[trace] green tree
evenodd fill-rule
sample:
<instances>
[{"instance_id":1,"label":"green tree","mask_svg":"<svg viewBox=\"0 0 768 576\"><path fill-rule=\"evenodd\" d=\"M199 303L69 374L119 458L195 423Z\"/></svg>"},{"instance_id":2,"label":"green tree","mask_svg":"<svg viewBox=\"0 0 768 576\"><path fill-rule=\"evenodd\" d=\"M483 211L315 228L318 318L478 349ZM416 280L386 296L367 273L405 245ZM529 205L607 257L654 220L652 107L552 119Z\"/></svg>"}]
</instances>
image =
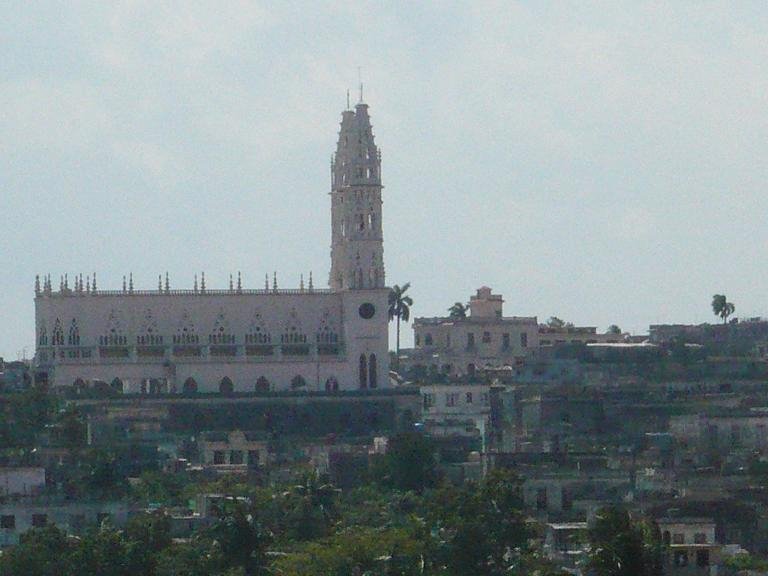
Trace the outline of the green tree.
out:
<instances>
[{"instance_id":1,"label":"green tree","mask_svg":"<svg viewBox=\"0 0 768 576\"><path fill-rule=\"evenodd\" d=\"M616 335L622 334L622 330L621 329L618 325L614 324L613 324L608 327L607 332L609 334L618 334Z\"/></svg>"},{"instance_id":2,"label":"green tree","mask_svg":"<svg viewBox=\"0 0 768 576\"><path fill-rule=\"evenodd\" d=\"M469 483L459 488L445 487L439 490L431 504L429 520L437 541L432 562L440 574L445 573L451 576L498 576L510 574L530 574L526 567L532 560L527 546L532 534L522 510L521 480L510 471L495 468L479 484Z\"/></svg>"},{"instance_id":3,"label":"green tree","mask_svg":"<svg viewBox=\"0 0 768 576\"><path fill-rule=\"evenodd\" d=\"M714 294L712 300L712 307L713 313L721 318L724 324L727 322L727 318L735 312L735 305L727 300L726 296L723 294Z\"/></svg>"},{"instance_id":4,"label":"green tree","mask_svg":"<svg viewBox=\"0 0 768 576\"><path fill-rule=\"evenodd\" d=\"M120 532L111 526L103 526L90 531L82 538L78 542L70 557L69 561L74 570L71 575L88 576L131 576L136 573L130 563L127 543Z\"/></svg>"},{"instance_id":5,"label":"green tree","mask_svg":"<svg viewBox=\"0 0 768 576\"><path fill-rule=\"evenodd\" d=\"M237 502L213 525L210 534L218 548L224 570L242 569L244 576L259 576L266 573L267 563L267 549L272 540L272 536L261 524L254 508L248 509L244 504Z\"/></svg>"},{"instance_id":6,"label":"green tree","mask_svg":"<svg viewBox=\"0 0 768 576\"><path fill-rule=\"evenodd\" d=\"M158 513L136 515L129 520L125 529L125 536L127 540L127 547L128 563L131 569L131 574L153 575L156 573L157 563L161 553L172 545L170 518L163 513Z\"/></svg>"},{"instance_id":7,"label":"green tree","mask_svg":"<svg viewBox=\"0 0 768 576\"><path fill-rule=\"evenodd\" d=\"M0 558L0 576L60 576L68 574L68 557L74 543L67 537L66 533L52 524L42 528L35 528L21 535L19 545L4 551Z\"/></svg>"},{"instance_id":8,"label":"green tree","mask_svg":"<svg viewBox=\"0 0 768 576\"><path fill-rule=\"evenodd\" d=\"M300 540L310 540L326 535L337 514L337 501L340 491L331 484L319 476L314 470L303 475L300 483L293 486L284 494L287 511L287 521L291 535Z\"/></svg>"},{"instance_id":9,"label":"green tree","mask_svg":"<svg viewBox=\"0 0 768 576\"><path fill-rule=\"evenodd\" d=\"M405 283L402 287L398 285L392 287L389 292L388 301L388 314L390 321L396 318L396 353L398 361L397 366L399 369L400 335L400 321L408 322L410 317L410 308L413 304L412 298L405 294L410 287L410 283Z\"/></svg>"},{"instance_id":10,"label":"green tree","mask_svg":"<svg viewBox=\"0 0 768 576\"><path fill-rule=\"evenodd\" d=\"M419 492L435 485L437 478L437 471L435 459L435 449L431 441L422 434L417 432L404 432L391 437L378 474L384 484L400 490L412 490Z\"/></svg>"},{"instance_id":11,"label":"green tree","mask_svg":"<svg viewBox=\"0 0 768 576\"><path fill-rule=\"evenodd\" d=\"M635 521L627 511L621 508L613 506L599 511L592 527L589 531L590 549L589 566L596 576L661 576L662 570L660 537L657 526L646 521Z\"/></svg>"},{"instance_id":12,"label":"green tree","mask_svg":"<svg viewBox=\"0 0 768 576\"><path fill-rule=\"evenodd\" d=\"M466 318L469 307L460 302L456 302L448 309L449 317L455 319Z\"/></svg>"}]
</instances>

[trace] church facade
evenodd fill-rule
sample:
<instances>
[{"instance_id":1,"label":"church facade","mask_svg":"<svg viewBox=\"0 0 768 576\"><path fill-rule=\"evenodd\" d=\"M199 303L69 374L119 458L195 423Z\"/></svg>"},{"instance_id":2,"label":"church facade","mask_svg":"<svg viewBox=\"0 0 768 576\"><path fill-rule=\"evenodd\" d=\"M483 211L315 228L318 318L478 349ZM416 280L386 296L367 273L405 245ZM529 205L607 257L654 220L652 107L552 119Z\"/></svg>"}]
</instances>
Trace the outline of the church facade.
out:
<instances>
[{"instance_id":1,"label":"church facade","mask_svg":"<svg viewBox=\"0 0 768 576\"><path fill-rule=\"evenodd\" d=\"M225 290L207 290L204 276L189 290L170 289L167 276L155 290L135 290L132 278L117 290L98 289L96 278L63 277L54 291L50 276L35 281L36 352L37 374L48 386L81 388L106 387L125 393L263 392L287 390L330 391L389 387L388 326L388 299L383 260L381 156L375 143L366 103L343 112L337 147L331 167L331 268L328 289L315 288L312 277L295 289L278 289L276 276L258 289L243 288L239 275Z\"/></svg>"}]
</instances>

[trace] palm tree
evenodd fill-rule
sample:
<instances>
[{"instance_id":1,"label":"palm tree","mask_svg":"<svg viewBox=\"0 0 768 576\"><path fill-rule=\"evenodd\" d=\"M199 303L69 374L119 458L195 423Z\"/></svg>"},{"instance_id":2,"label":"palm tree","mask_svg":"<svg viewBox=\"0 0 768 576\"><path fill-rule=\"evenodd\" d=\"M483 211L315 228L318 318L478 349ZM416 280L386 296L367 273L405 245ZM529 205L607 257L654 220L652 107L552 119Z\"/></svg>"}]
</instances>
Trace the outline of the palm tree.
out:
<instances>
[{"instance_id":1,"label":"palm tree","mask_svg":"<svg viewBox=\"0 0 768 576\"><path fill-rule=\"evenodd\" d=\"M462 318L466 318L467 314L468 306L467 306L460 302L455 302L448 310L450 318L457 319Z\"/></svg>"},{"instance_id":2,"label":"palm tree","mask_svg":"<svg viewBox=\"0 0 768 576\"><path fill-rule=\"evenodd\" d=\"M712 301L712 307L714 314L718 316L722 319L724 324L726 323L728 317L735 312L735 305L727 300L726 296L722 294L714 294Z\"/></svg>"},{"instance_id":3,"label":"palm tree","mask_svg":"<svg viewBox=\"0 0 768 576\"><path fill-rule=\"evenodd\" d=\"M414 304L410 296L404 295L410 286L410 283L406 283L401 287L395 284L390 290L388 300L389 307L388 312L390 321L397 317L396 355L399 369L400 336L400 321L408 322L410 317L410 307Z\"/></svg>"}]
</instances>

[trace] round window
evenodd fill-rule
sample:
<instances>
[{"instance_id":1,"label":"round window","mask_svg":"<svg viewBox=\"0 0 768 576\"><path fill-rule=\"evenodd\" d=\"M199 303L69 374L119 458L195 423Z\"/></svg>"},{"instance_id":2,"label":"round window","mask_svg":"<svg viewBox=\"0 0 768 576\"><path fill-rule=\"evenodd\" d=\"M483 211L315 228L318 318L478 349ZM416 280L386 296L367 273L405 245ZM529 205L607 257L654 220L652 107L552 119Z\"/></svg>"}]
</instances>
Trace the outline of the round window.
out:
<instances>
[{"instance_id":1,"label":"round window","mask_svg":"<svg viewBox=\"0 0 768 576\"><path fill-rule=\"evenodd\" d=\"M364 319L370 319L374 316L376 311L375 306L371 303L362 303L359 308L359 315Z\"/></svg>"}]
</instances>

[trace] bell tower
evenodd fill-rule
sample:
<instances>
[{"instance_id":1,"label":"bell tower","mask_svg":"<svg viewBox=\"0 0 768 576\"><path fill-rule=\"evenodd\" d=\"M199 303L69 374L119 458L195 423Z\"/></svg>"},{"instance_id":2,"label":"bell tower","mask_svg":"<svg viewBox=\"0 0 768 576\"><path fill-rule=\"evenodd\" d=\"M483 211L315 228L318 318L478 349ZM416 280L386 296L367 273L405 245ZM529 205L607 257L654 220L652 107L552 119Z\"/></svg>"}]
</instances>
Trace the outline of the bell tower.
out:
<instances>
[{"instance_id":1,"label":"bell tower","mask_svg":"<svg viewBox=\"0 0 768 576\"><path fill-rule=\"evenodd\" d=\"M385 280L383 260L381 158L374 141L367 105L361 101L353 110L348 109L343 112L337 147L331 165L332 181L331 195L332 207L332 233L330 287L335 291L385 288Z\"/></svg>"}]
</instances>

